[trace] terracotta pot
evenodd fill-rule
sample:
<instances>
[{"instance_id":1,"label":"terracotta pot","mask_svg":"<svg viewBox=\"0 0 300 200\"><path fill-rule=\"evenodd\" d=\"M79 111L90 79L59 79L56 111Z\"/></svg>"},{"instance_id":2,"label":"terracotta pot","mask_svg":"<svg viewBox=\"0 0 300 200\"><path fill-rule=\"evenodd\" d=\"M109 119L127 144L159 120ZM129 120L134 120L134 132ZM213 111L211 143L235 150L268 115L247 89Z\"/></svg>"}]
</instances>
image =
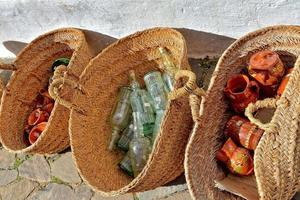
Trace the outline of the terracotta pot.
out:
<instances>
[{"instance_id":1,"label":"terracotta pot","mask_svg":"<svg viewBox=\"0 0 300 200\"><path fill-rule=\"evenodd\" d=\"M222 149L217 152L216 159L226 164L227 168L229 169L231 173L241 175L249 175L253 173L254 166L253 161L253 159L250 153L247 149L239 147L235 144L231 138L229 138L223 146Z\"/></svg>"},{"instance_id":2,"label":"terracotta pot","mask_svg":"<svg viewBox=\"0 0 300 200\"><path fill-rule=\"evenodd\" d=\"M38 108L36 109L32 112L31 113L28 118L28 121L27 122L29 126L33 126L42 122L44 122L48 120L49 116L48 112L45 111L40 109L41 108Z\"/></svg>"},{"instance_id":3,"label":"terracotta pot","mask_svg":"<svg viewBox=\"0 0 300 200\"><path fill-rule=\"evenodd\" d=\"M53 98L50 96L47 90L41 90L40 93L43 98L43 105L48 105L46 104L53 103L54 102Z\"/></svg>"},{"instance_id":4,"label":"terracotta pot","mask_svg":"<svg viewBox=\"0 0 300 200\"><path fill-rule=\"evenodd\" d=\"M54 104L55 103L49 103L45 105L42 107L42 110L46 111L50 116L52 109L53 111Z\"/></svg>"},{"instance_id":5,"label":"terracotta pot","mask_svg":"<svg viewBox=\"0 0 300 200\"><path fill-rule=\"evenodd\" d=\"M229 98L230 104L233 110L238 113L243 113L248 104L252 102L252 103L256 102L259 96L259 87L258 83L254 81L250 81L248 77L245 75L240 74L235 76L228 80L226 87L224 91L225 95Z\"/></svg>"},{"instance_id":6,"label":"terracotta pot","mask_svg":"<svg viewBox=\"0 0 300 200\"><path fill-rule=\"evenodd\" d=\"M39 137L45 129L47 124L47 122L43 122L38 124L32 128L29 134L29 140L30 144L33 144Z\"/></svg>"},{"instance_id":7,"label":"terracotta pot","mask_svg":"<svg viewBox=\"0 0 300 200\"><path fill-rule=\"evenodd\" d=\"M255 125L251 123L248 119L235 115L227 122L224 133L229 137L233 139L235 142L240 144L244 147L250 150L255 150L262 135L264 131L260 129Z\"/></svg>"},{"instance_id":8,"label":"terracotta pot","mask_svg":"<svg viewBox=\"0 0 300 200\"><path fill-rule=\"evenodd\" d=\"M279 83L285 72L285 70L284 66L277 53L269 50L263 50L265 51L260 51L251 56L248 69L249 74L260 83L263 94L267 97L274 96L276 92L276 89Z\"/></svg>"}]
</instances>

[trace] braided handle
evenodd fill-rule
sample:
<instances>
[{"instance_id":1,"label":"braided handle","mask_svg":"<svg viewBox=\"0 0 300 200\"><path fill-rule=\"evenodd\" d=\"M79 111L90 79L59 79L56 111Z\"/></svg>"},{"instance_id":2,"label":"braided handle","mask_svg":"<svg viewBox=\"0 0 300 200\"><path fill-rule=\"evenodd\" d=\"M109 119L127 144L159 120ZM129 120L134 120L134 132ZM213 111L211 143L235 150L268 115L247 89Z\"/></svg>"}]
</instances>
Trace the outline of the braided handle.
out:
<instances>
[{"instance_id":1,"label":"braided handle","mask_svg":"<svg viewBox=\"0 0 300 200\"><path fill-rule=\"evenodd\" d=\"M0 69L5 70L9 70L16 71L17 70L17 66L13 63L0 63Z\"/></svg>"},{"instance_id":2,"label":"braided handle","mask_svg":"<svg viewBox=\"0 0 300 200\"><path fill-rule=\"evenodd\" d=\"M59 92L61 89L63 85L67 85L74 89L76 89L80 91L84 94L86 94L86 93L82 87L82 86L75 82L71 80L63 78L56 78L58 79L54 79L50 85L48 90L51 97L60 104L70 109L74 109L78 112L85 115L86 111L75 104L66 100L61 97Z\"/></svg>"},{"instance_id":3,"label":"braided handle","mask_svg":"<svg viewBox=\"0 0 300 200\"><path fill-rule=\"evenodd\" d=\"M196 83L196 76L192 71L186 70L179 70L175 75L175 80L177 80L180 78L184 77L188 77L188 80L184 86L180 88L174 90L168 94L168 99L173 100L179 98L186 95L189 95L189 103L191 108L192 118L194 122L199 122L200 99L199 97L202 97L206 95L205 91L201 88L198 87Z\"/></svg>"},{"instance_id":4,"label":"braided handle","mask_svg":"<svg viewBox=\"0 0 300 200\"><path fill-rule=\"evenodd\" d=\"M168 98L171 100L173 100L189 94L193 94L199 97L205 96L206 93L205 92L203 89L198 87L196 83L196 76L192 71L186 70L179 70L175 75L175 80L177 80L180 78L184 77L188 77L188 80L184 86L180 88L174 90L168 94Z\"/></svg>"},{"instance_id":5,"label":"braided handle","mask_svg":"<svg viewBox=\"0 0 300 200\"><path fill-rule=\"evenodd\" d=\"M274 98L267 98L267 99L256 101L254 104L252 103L249 104L245 111L245 114L251 122L252 123L256 125L260 128L266 131L273 132L273 133L276 132L276 128L274 124L270 123L266 123L266 124L263 123L259 120L254 117L253 113L263 108L276 108L278 103L276 99Z\"/></svg>"},{"instance_id":6,"label":"braided handle","mask_svg":"<svg viewBox=\"0 0 300 200\"><path fill-rule=\"evenodd\" d=\"M191 94L189 97L189 102L191 109L192 118L194 122L199 122L200 120L199 112L200 110L200 102L201 102L197 95Z\"/></svg>"}]
</instances>

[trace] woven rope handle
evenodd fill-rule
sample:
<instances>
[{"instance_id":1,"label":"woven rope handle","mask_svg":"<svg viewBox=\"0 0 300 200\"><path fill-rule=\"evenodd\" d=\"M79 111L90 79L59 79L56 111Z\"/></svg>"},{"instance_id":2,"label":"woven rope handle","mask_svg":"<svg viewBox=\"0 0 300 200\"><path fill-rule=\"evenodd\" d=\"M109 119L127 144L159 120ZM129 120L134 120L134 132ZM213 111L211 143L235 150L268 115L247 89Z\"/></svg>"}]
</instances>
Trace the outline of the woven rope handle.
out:
<instances>
[{"instance_id":1,"label":"woven rope handle","mask_svg":"<svg viewBox=\"0 0 300 200\"><path fill-rule=\"evenodd\" d=\"M200 110L200 102L201 102L198 96L193 94L192 93L189 97L189 102L191 109L192 118L194 122L199 122L200 120L199 112Z\"/></svg>"},{"instance_id":2,"label":"woven rope handle","mask_svg":"<svg viewBox=\"0 0 300 200\"><path fill-rule=\"evenodd\" d=\"M180 88L176 89L168 94L168 99L173 100L179 98L186 95L189 95L189 101L191 108L192 117L194 122L199 122L200 99L200 98L205 96L207 94L206 93L203 89L198 87L196 83L196 76L192 71L186 70L179 70L175 75L175 80L178 80L179 78L186 77L188 78L188 80L184 86Z\"/></svg>"},{"instance_id":3,"label":"woven rope handle","mask_svg":"<svg viewBox=\"0 0 300 200\"><path fill-rule=\"evenodd\" d=\"M179 78L186 77L188 78L188 80L184 86L180 88L176 89L168 94L168 98L171 100L173 100L189 94L193 94L199 97L205 96L206 93L205 92L203 89L198 87L196 83L196 76L192 71L186 70L179 70L175 75L175 80L178 80Z\"/></svg>"},{"instance_id":4,"label":"woven rope handle","mask_svg":"<svg viewBox=\"0 0 300 200\"><path fill-rule=\"evenodd\" d=\"M85 114L85 110L76 105L75 104L64 99L60 96L60 91L63 85L67 85L74 89L76 89L80 91L84 94L86 94L83 88L77 83L71 80L63 78L56 78L58 79L54 79L50 85L48 90L51 97L60 104L70 109L74 109L78 112L82 114Z\"/></svg>"},{"instance_id":5,"label":"woven rope handle","mask_svg":"<svg viewBox=\"0 0 300 200\"><path fill-rule=\"evenodd\" d=\"M271 123L267 123L265 124L263 123L259 120L254 117L253 113L263 108L276 108L279 102L274 98L268 98L266 99L254 102L254 104L252 103L249 104L245 111L245 114L252 123L256 125L260 128L266 131L271 132L276 132L276 127L275 125Z\"/></svg>"},{"instance_id":6,"label":"woven rope handle","mask_svg":"<svg viewBox=\"0 0 300 200\"><path fill-rule=\"evenodd\" d=\"M0 69L5 70L9 70L16 71L17 70L17 66L13 63L0 63Z\"/></svg>"}]
</instances>

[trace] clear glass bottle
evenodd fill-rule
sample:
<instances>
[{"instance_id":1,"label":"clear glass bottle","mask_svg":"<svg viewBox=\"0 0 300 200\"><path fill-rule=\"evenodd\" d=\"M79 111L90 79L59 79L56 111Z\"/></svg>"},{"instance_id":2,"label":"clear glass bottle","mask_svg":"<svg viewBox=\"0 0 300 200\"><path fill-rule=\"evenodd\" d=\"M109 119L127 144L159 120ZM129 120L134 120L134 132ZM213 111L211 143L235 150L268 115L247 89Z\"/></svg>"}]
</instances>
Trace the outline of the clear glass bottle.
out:
<instances>
[{"instance_id":1,"label":"clear glass bottle","mask_svg":"<svg viewBox=\"0 0 300 200\"><path fill-rule=\"evenodd\" d=\"M175 77L176 72L179 70L179 69L172 60L170 55L166 48L160 47L159 46L159 50L161 57L165 70L171 77Z\"/></svg>"},{"instance_id":2,"label":"clear glass bottle","mask_svg":"<svg viewBox=\"0 0 300 200\"><path fill-rule=\"evenodd\" d=\"M162 79L161 73L158 71L154 71L147 73L144 77L144 82L145 80L146 87L152 98L154 102L155 110L165 110L168 101L167 96L167 94L165 90L165 85Z\"/></svg>"},{"instance_id":3,"label":"clear glass bottle","mask_svg":"<svg viewBox=\"0 0 300 200\"><path fill-rule=\"evenodd\" d=\"M132 120L128 127L124 130L117 144L117 147L121 149L122 150L127 152L129 149L129 144L133 137L134 132L133 127L133 122Z\"/></svg>"},{"instance_id":4,"label":"clear glass bottle","mask_svg":"<svg viewBox=\"0 0 300 200\"><path fill-rule=\"evenodd\" d=\"M174 90L174 82L175 82L173 78L168 74L165 72L164 72L162 77L165 85L166 92L170 92Z\"/></svg>"},{"instance_id":5,"label":"clear glass bottle","mask_svg":"<svg viewBox=\"0 0 300 200\"><path fill-rule=\"evenodd\" d=\"M156 118L154 127L153 132L152 138L150 139L152 139L152 143L154 143L157 136L159 132L161 124L165 111L166 110L157 110L156 113Z\"/></svg>"},{"instance_id":6,"label":"clear glass bottle","mask_svg":"<svg viewBox=\"0 0 300 200\"><path fill-rule=\"evenodd\" d=\"M132 177L134 176L132 167L130 158L128 152L118 165L122 171L123 171L128 175Z\"/></svg>"},{"instance_id":7,"label":"clear glass bottle","mask_svg":"<svg viewBox=\"0 0 300 200\"><path fill-rule=\"evenodd\" d=\"M150 139L144 136L141 129L139 127L140 122L141 124L141 119L138 112L133 112L134 136L130 143L129 148L129 155L131 162L134 175L134 177L138 176L138 175L143 169L147 162L149 156L151 152L151 144Z\"/></svg>"},{"instance_id":8,"label":"clear glass bottle","mask_svg":"<svg viewBox=\"0 0 300 200\"><path fill-rule=\"evenodd\" d=\"M140 114L141 120L142 120L140 125L142 129L144 134L147 136L152 134L155 121L155 114L152 108L151 103L151 98L150 100L148 93L147 95L147 91L140 89L140 86L136 79L134 71L131 70L129 75L130 79L130 83L131 85L132 91L130 99L131 105L133 112L137 112Z\"/></svg>"},{"instance_id":9,"label":"clear glass bottle","mask_svg":"<svg viewBox=\"0 0 300 200\"><path fill-rule=\"evenodd\" d=\"M145 90L140 90L140 92L143 108L143 113L141 117L142 117L143 131L144 135L148 137L152 137L153 130L155 122L155 114L153 108L151 104L151 98L147 91Z\"/></svg>"},{"instance_id":10,"label":"clear glass bottle","mask_svg":"<svg viewBox=\"0 0 300 200\"><path fill-rule=\"evenodd\" d=\"M111 116L111 117L112 137L109 146L109 150L113 150L116 144L120 137L120 132L124 130L128 125L130 121L132 112L130 104L130 99L131 89L128 87L121 87L117 98L117 102Z\"/></svg>"},{"instance_id":11,"label":"clear glass bottle","mask_svg":"<svg viewBox=\"0 0 300 200\"><path fill-rule=\"evenodd\" d=\"M180 69L173 63L170 53L165 49L167 48L159 47L159 51L161 56L162 61L165 71L163 74L163 79L166 85L166 87L169 92L173 90L174 88L174 84L175 80L174 80L176 72Z\"/></svg>"}]
</instances>

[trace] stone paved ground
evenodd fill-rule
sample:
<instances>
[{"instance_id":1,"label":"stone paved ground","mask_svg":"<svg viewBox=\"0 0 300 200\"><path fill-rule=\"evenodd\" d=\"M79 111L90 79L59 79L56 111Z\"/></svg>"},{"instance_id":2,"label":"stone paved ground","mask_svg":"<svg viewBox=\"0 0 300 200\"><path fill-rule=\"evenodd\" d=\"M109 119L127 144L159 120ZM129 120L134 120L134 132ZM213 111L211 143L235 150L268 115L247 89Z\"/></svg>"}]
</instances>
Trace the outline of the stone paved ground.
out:
<instances>
[{"instance_id":1,"label":"stone paved ground","mask_svg":"<svg viewBox=\"0 0 300 200\"><path fill-rule=\"evenodd\" d=\"M113 198L105 198L91 190L82 180L78 174L71 156L71 152L67 152L50 156L44 156L17 154L10 153L2 147L0 147L0 200L81 200L133 200L133 195L129 194ZM190 197L188 193L186 184L176 186L162 187L155 190L137 194L140 200L163 199L173 200L178 199L189 199Z\"/></svg>"}]
</instances>

